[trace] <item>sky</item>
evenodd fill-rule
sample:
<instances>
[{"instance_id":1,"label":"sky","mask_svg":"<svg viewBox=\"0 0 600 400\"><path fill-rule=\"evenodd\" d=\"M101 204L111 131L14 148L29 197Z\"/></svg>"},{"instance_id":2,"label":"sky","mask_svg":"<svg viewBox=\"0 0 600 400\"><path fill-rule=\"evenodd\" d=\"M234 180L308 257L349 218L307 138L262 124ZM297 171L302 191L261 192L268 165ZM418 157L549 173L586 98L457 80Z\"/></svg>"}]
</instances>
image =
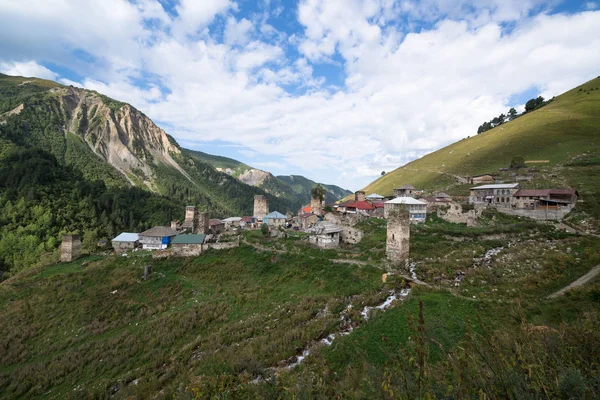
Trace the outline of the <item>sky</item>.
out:
<instances>
[{"instance_id":1,"label":"sky","mask_svg":"<svg viewBox=\"0 0 600 400\"><path fill-rule=\"evenodd\" d=\"M600 1L536 0L45 0L0 0L0 72L13 75L34 76L92 89L137 107L185 147L233 158L278 175L296 174L356 191L382 174L463 138L475 135L479 125L514 107L521 110L527 99L541 95L549 99L600 74Z\"/></svg>"}]
</instances>

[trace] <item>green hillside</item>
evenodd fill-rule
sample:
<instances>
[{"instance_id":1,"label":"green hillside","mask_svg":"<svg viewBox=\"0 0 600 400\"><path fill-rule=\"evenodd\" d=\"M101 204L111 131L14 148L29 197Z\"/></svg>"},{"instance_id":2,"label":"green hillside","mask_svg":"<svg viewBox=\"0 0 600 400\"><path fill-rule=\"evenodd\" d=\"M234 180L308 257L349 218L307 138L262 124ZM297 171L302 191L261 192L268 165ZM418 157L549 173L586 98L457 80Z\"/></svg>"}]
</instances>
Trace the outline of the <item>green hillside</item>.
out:
<instances>
[{"instance_id":1,"label":"green hillside","mask_svg":"<svg viewBox=\"0 0 600 400\"><path fill-rule=\"evenodd\" d=\"M318 183L299 175L281 175L276 177L290 186L296 194L300 196L304 204L306 204L310 201L311 195L311 191ZM327 190L325 202L332 203L341 199L351 194L352 192L334 185L320 184Z\"/></svg>"},{"instance_id":2,"label":"green hillside","mask_svg":"<svg viewBox=\"0 0 600 400\"><path fill-rule=\"evenodd\" d=\"M430 192L441 190L457 195L468 195L468 184L461 183L460 178L486 173L499 174L502 179L508 181L512 178L508 172L499 172L500 168L508 167L514 157L520 156L524 158L527 166L535 168L539 171L532 182L524 185L532 188L547 185L575 187L586 202L585 206L598 217L596 204L600 198L600 179L589 179L600 176L600 91L600 76L559 96L546 106L481 134L467 138L418 159L390 172L368 185L364 190L390 196L394 188L407 183ZM527 175L527 170L517 173Z\"/></svg>"},{"instance_id":3,"label":"green hillside","mask_svg":"<svg viewBox=\"0 0 600 400\"><path fill-rule=\"evenodd\" d=\"M479 398L482 392L490 398L566 398L562 395L584 392L592 399L600 393L597 380L600 337L598 330L600 283L599 279L561 299L547 300L545 296L579 277L600 262L599 239L556 232L551 226L488 212L474 229L431 217L425 225L411 227L411 260L417 264L417 276L432 286L414 288L409 297L385 312L374 309L367 321L360 312L366 306L380 305L392 291L406 287L403 277L391 275L383 284L385 221L375 218L356 226L366 233L362 243L324 251L310 246L299 232L290 232L286 239L264 238L259 231L246 232L241 247L225 251L208 251L197 257L154 260L148 252L133 252L126 256L89 255L74 262L27 269L0 284L0 393L1 399L62 398L170 399L261 398ZM475 258L498 246L506 249L486 268L472 268ZM296 369L286 369L307 346L315 344L310 355ZM467 271L468 278L456 289L451 278L457 268ZM141 280L143 266L152 266L154 272L149 280ZM333 333L338 335L330 347L319 342ZM362 265L332 261L364 259ZM350 334L339 334L347 326L355 327Z\"/></svg>"}]
</instances>

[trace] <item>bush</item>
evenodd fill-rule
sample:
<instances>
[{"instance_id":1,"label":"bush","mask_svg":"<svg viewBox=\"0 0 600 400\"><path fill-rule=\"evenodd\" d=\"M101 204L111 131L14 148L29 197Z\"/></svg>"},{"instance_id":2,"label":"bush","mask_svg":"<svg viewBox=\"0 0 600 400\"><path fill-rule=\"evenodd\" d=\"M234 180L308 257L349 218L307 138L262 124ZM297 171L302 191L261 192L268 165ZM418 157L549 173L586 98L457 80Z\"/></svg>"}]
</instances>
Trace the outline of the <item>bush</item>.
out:
<instances>
[{"instance_id":1,"label":"bush","mask_svg":"<svg viewBox=\"0 0 600 400\"><path fill-rule=\"evenodd\" d=\"M261 231L264 236L267 236L269 232L269 228L267 224L263 223L261 227Z\"/></svg>"}]
</instances>

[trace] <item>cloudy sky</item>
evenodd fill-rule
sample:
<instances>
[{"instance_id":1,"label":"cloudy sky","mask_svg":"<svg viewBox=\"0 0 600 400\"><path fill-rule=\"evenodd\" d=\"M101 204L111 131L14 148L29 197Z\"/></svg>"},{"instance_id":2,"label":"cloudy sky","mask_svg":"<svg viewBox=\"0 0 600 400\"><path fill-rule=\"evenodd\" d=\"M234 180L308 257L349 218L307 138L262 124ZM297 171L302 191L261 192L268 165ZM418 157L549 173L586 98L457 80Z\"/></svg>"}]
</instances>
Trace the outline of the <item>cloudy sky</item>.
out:
<instances>
[{"instance_id":1,"label":"cloudy sky","mask_svg":"<svg viewBox=\"0 0 600 400\"><path fill-rule=\"evenodd\" d=\"M479 124L540 94L550 98L600 74L600 3L593 1L479 0L105 0L0 0L0 71L8 74L41 77L95 90L138 107L186 147L231 157L277 174L300 174L319 181L358 190L380 174L469 135L474 135Z\"/></svg>"}]
</instances>

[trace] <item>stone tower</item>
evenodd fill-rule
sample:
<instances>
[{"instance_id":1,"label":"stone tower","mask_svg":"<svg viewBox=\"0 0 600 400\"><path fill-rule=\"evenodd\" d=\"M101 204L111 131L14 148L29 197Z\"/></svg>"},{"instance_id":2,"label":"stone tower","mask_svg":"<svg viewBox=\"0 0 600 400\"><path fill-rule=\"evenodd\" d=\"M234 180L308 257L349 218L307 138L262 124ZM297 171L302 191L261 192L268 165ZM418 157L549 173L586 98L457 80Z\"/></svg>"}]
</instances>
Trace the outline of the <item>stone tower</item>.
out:
<instances>
[{"instance_id":1,"label":"stone tower","mask_svg":"<svg viewBox=\"0 0 600 400\"><path fill-rule=\"evenodd\" d=\"M366 196L364 191L356 191L355 194L355 201L364 201L366 200Z\"/></svg>"},{"instance_id":2,"label":"stone tower","mask_svg":"<svg viewBox=\"0 0 600 400\"><path fill-rule=\"evenodd\" d=\"M185 211L185 218L183 224L180 226L184 229L186 229L193 233L197 229L196 225L197 221L197 210L196 206L186 206Z\"/></svg>"},{"instance_id":3,"label":"stone tower","mask_svg":"<svg viewBox=\"0 0 600 400\"><path fill-rule=\"evenodd\" d=\"M255 195L254 198L254 207L253 216L256 217L260 220L269 213L268 202L266 197L262 195Z\"/></svg>"},{"instance_id":4,"label":"stone tower","mask_svg":"<svg viewBox=\"0 0 600 400\"><path fill-rule=\"evenodd\" d=\"M312 213L319 216L322 214L322 204L321 200L317 197L311 197L310 208Z\"/></svg>"},{"instance_id":5,"label":"stone tower","mask_svg":"<svg viewBox=\"0 0 600 400\"><path fill-rule=\"evenodd\" d=\"M410 224L410 219L408 210L405 205L399 204L388 212L387 221L387 229L386 252L387 258L394 263L400 263L408 260L409 254Z\"/></svg>"},{"instance_id":6,"label":"stone tower","mask_svg":"<svg viewBox=\"0 0 600 400\"><path fill-rule=\"evenodd\" d=\"M81 248L81 239L79 235L68 235L63 237L61 249L60 262L70 262L76 259L80 256Z\"/></svg>"},{"instance_id":7,"label":"stone tower","mask_svg":"<svg viewBox=\"0 0 600 400\"><path fill-rule=\"evenodd\" d=\"M196 214L196 216L195 233L200 234L208 234L209 232L209 222L210 216L208 212L200 212Z\"/></svg>"}]
</instances>

